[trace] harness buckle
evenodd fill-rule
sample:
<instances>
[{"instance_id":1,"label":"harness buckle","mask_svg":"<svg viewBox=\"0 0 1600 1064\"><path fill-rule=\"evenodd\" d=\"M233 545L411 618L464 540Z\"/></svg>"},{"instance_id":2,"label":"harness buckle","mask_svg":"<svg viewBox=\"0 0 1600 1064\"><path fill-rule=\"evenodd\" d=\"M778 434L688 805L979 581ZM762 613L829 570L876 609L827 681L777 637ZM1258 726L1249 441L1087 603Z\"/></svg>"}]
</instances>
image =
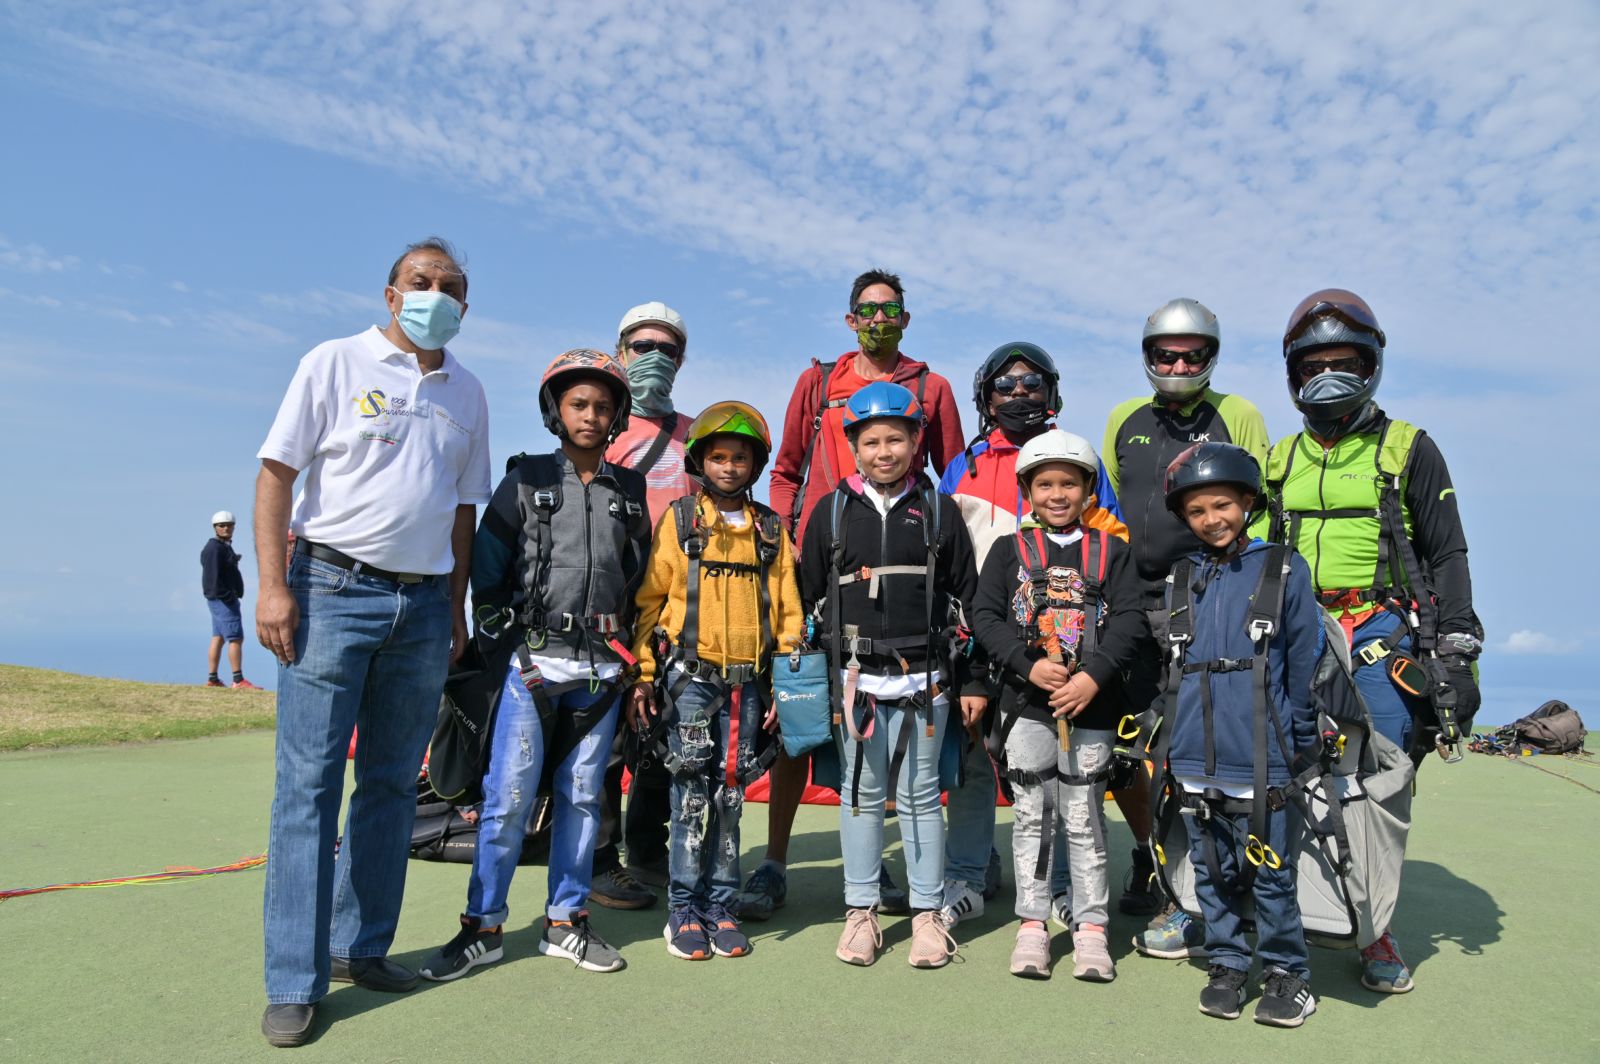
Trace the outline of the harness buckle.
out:
<instances>
[{"instance_id":1,"label":"harness buckle","mask_svg":"<svg viewBox=\"0 0 1600 1064\"><path fill-rule=\"evenodd\" d=\"M553 509L556 504L556 494L554 490L548 489L540 489L533 492L533 500L536 506L547 509Z\"/></svg>"},{"instance_id":2,"label":"harness buckle","mask_svg":"<svg viewBox=\"0 0 1600 1064\"><path fill-rule=\"evenodd\" d=\"M1270 619L1258 618L1249 622L1248 631L1253 641L1260 643L1271 638L1277 628Z\"/></svg>"},{"instance_id":3,"label":"harness buckle","mask_svg":"<svg viewBox=\"0 0 1600 1064\"><path fill-rule=\"evenodd\" d=\"M1369 666L1374 665L1388 656L1392 653L1392 649L1386 645L1385 641L1380 639L1364 645L1356 652L1364 665Z\"/></svg>"}]
</instances>

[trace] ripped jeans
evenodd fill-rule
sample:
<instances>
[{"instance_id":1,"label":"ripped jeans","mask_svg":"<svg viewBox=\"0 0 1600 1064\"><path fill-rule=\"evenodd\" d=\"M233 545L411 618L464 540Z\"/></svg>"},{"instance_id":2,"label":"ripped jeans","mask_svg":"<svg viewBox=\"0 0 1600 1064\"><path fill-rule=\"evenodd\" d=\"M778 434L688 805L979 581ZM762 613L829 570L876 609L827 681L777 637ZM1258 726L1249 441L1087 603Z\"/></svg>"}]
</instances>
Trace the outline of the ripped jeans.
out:
<instances>
[{"instance_id":1,"label":"ripped jeans","mask_svg":"<svg viewBox=\"0 0 1600 1064\"><path fill-rule=\"evenodd\" d=\"M733 711L733 694L709 718L706 711L717 701L720 685L691 679L675 703L673 719L668 721L667 744L671 754L685 762L673 776L669 792L670 824L668 904L673 910L687 906L729 905L741 882L739 865L740 821L745 790L730 779L726 767L730 715ZM755 683L736 686L742 706L755 707L758 696ZM756 736L740 733L740 762L753 757Z\"/></svg>"},{"instance_id":2,"label":"ripped jeans","mask_svg":"<svg viewBox=\"0 0 1600 1064\"><path fill-rule=\"evenodd\" d=\"M468 894L467 915L480 918L485 926L501 925L509 915L508 894L521 854L528 821L534 810L546 751L537 709L514 660L510 666L493 724L489 765L483 784L485 794ZM618 718L615 704L554 771L552 782L553 812L546 915L553 920L569 920L587 904L599 825L601 792L606 761ZM616 688L608 685L593 693L583 685L557 698L557 713L570 713L604 699L617 700Z\"/></svg>"},{"instance_id":3,"label":"ripped jeans","mask_svg":"<svg viewBox=\"0 0 1600 1064\"><path fill-rule=\"evenodd\" d=\"M1072 891L1073 924L1107 924L1109 891L1108 887L1104 808L1106 785L1104 779L1091 785L1070 785L1053 776L1043 783L1013 783L1014 797L1013 852L1016 889L1015 912L1023 920L1046 920L1050 918L1051 877L1048 871L1043 883L1035 878L1042 832L1054 828L1044 823L1046 789L1051 790L1051 815L1056 824L1064 825ZM1042 774L1054 768L1058 773L1078 777L1092 776L1109 764L1114 733L1077 727L1070 732L1070 751L1061 752L1056 726L1025 717L1015 722L1006 745L1009 769ZM1059 851L1053 845L1048 860L1051 871L1059 859Z\"/></svg>"}]
</instances>

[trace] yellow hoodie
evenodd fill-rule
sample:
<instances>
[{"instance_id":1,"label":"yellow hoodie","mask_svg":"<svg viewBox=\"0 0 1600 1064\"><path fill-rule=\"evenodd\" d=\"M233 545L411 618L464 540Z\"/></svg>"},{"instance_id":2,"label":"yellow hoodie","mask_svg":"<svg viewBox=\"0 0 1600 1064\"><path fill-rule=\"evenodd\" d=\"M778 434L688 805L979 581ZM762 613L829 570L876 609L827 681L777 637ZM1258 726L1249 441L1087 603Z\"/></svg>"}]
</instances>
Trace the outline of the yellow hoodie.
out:
<instances>
[{"instance_id":1,"label":"yellow hoodie","mask_svg":"<svg viewBox=\"0 0 1600 1064\"><path fill-rule=\"evenodd\" d=\"M638 682L649 683L656 679L657 664L653 648L655 628L662 627L676 640L681 636L686 606L688 561L679 541L673 511L669 508L657 525L647 570L636 597L637 613L633 651L642 671ZM752 573L713 573L703 569L700 575L698 637L698 658L717 665L756 663L760 637L757 577ZM799 595L792 545L786 533L781 534L779 555L769 571L770 626L780 653L791 651L801 640L804 610ZM722 561L757 566L755 514L749 504L743 509L748 523L741 529L729 524L709 497L701 494L696 504L706 543L702 559L705 563ZM761 660L763 671L771 664Z\"/></svg>"}]
</instances>

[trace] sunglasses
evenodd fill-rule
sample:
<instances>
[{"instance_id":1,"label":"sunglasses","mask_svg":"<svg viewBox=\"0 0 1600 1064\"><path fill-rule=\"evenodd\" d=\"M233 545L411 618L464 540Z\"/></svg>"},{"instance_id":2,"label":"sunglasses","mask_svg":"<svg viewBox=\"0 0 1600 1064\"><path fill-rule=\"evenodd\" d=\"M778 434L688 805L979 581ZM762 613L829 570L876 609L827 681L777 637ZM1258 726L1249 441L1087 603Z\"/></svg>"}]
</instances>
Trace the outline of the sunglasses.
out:
<instances>
[{"instance_id":1,"label":"sunglasses","mask_svg":"<svg viewBox=\"0 0 1600 1064\"><path fill-rule=\"evenodd\" d=\"M1209 346L1191 351L1178 351L1157 347L1150 348L1148 353L1151 360L1164 367L1171 367L1181 360L1187 365L1193 367L1202 366L1212 358L1212 352Z\"/></svg>"},{"instance_id":2,"label":"sunglasses","mask_svg":"<svg viewBox=\"0 0 1600 1064\"><path fill-rule=\"evenodd\" d=\"M886 318L893 319L900 317L904 310L903 303L890 301L881 303L864 302L859 304L853 309L856 317L871 320L881 310Z\"/></svg>"},{"instance_id":3,"label":"sunglasses","mask_svg":"<svg viewBox=\"0 0 1600 1064\"><path fill-rule=\"evenodd\" d=\"M1019 390L1030 393L1042 391L1046 379L1040 373L1030 372L1019 376L1005 375L995 378L991 385L993 391L1001 395L1009 395Z\"/></svg>"},{"instance_id":4,"label":"sunglasses","mask_svg":"<svg viewBox=\"0 0 1600 1064\"><path fill-rule=\"evenodd\" d=\"M627 342L627 347L635 355L644 355L652 352L659 351L668 357L675 359L679 357L682 351L682 345L671 341L645 340L641 339Z\"/></svg>"},{"instance_id":5,"label":"sunglasses","mask_svg":"<svg viewBox=\"0 0 1600 1064\"><path fill-rule=\"evenodd\" d=\"M1325 372L1337 372L1362 375L1364 370L1363 359L1359 355L1329 360L1312 361L1304 358L1296 365L1296 374L1303 383Z\"/></svg>"}]
</instances>

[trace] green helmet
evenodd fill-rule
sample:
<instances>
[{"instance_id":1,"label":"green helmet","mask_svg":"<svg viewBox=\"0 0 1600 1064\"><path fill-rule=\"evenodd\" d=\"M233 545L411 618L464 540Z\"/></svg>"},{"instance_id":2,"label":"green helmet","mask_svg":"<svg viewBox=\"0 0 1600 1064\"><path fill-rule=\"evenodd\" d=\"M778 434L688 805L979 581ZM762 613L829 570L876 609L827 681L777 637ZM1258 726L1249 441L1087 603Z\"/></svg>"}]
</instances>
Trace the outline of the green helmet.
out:
<instances>
[{"instance_id":1,"label":"green helmet","mask_svg":"<svg viewBox=\"0 0 1600 1064\"><path fill-rule=\"evenodd\" d=\"M733 435L749 440L757 451L751 481L759 477L768 459L771 448L771 437L766 421L754 407L740 401L721 401L711 405L695 418L689 427L685 443L685 466L690 475L703 476L702 453L710 437L717 435Z\"/></svg>"}]
</instances>

